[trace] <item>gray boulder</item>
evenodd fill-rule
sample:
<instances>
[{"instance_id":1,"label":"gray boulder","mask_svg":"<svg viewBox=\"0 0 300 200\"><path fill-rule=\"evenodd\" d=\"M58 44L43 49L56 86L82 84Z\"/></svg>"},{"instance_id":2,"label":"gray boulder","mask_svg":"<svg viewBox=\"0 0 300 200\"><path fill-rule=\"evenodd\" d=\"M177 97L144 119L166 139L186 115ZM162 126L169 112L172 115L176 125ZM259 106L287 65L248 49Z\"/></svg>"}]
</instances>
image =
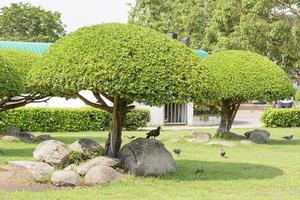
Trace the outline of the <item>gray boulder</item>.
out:
<instances>
[{"instance_id":1,"label":"gray boulder","mask_svg":"<svg viewBox=\"0 0 300 200\"><path fill-rule=\"evenodd\" d=\"M72 187L80 185L80 177L76 172L69 170L62 170L60 171L56 171L52 173L51 181L54 185L59 186L63 186Z\"/></svg>"},{"instance_id":2,"label":"gray boulder","mask_svg":"<svg viewBox=\"0 0 300 200\"><path fill-rule=\"evenodd\" d=\"M104 149L103 148L103 147L99 145L96 141L89 139L80 139L76 141L69 146L69 150L72 151L76 151L81 153L85 156L89 158L93 155L95 154L99 154L98 155L102 153Z\"/></svg>"},{"instance_id":3,"label":"gray boulder","mask_svg":"<svg viewBox=\"0 0 300 200\"><path fill-rule=\"evenodd\" d=\"M51 174L55 169L53 167L46 163L41 162L29 161L9 161L8 164L8 166L13 167L18 167L26 170L31 173L35 180L39 180L44 178Z\"/></svg>"},{"instance_id":4,"label":"gray boulder","mask_svg":"<svg viewBox=\"0 0 300 200\"><path fill-rule=\"evenodd\" d=\"M264 130L253 130L255 131L250 131L245 133L244 135L245 135L254 142L259 143L269 143L270 141L270 133L268 131Z\"/></svg>"},{"instance_id":5,"label":"gray boulder","mask_svg":"<svg viewBox=\"0 0 300 200\"><path fill-rule=\"evenodd\" d=\"M171 153L165 148L163 143L154 139L138 138L123 146L118 153L118 157L120 158L122 167L127 170L132 174L137 176L141 176L156 175L154 176L162 175L168 173L172 173L176 172L176 165Z\"/></svg>"},{"instance_id":6,"label":"gray boulder","mask_svg":"<svg viewBox=\"0 0 300 200\"><path fill-rule=\"evenodd\" d=\"M101 184L110 183L123 177L123 175L114 169L110 167L104 166L96 166L92 168L91 168L84 177L84 184L87 185L94 185Z\"/></svg>"},{"instance_id":7,"label":"gray boulder","mask_svg":"<svg viewBox=\"0 0 300 200\"><path fill-rule=\"evenodd\" d=\"M115 158L111 158L102 156L99 156L80 165L76 168L77 173L81 175L85 175L90 169L96 166L101 166L114 167L112 168L119 166L120 164L120 160Z\"/></svg>"},{"instance_id":8,"label":"gray boulder","mask_svg":"<svg viewBox=\"0 0 300 200\"><path fill-rule=\"evenodd\" d=\"M57 166L61 166L62 167L69 163L67 162L69 161L68 156L69 152L67 146L63 143L59 141L53 140L48 140L39 144L36 148L33 153L33 157L34 159L39 161L43 161L49 164Z\"/></svg>"}]
</instances>

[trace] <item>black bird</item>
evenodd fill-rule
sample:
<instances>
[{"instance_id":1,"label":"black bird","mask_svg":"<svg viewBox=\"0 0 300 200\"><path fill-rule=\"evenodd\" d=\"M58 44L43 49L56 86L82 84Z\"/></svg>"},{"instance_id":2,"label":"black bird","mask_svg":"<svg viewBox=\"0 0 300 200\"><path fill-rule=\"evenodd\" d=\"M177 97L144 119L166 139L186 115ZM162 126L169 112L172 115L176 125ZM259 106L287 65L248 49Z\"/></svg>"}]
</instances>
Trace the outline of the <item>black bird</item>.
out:
<instances>
[{"instance_id":1,"label":"black bird","mask_svg":"<svg viewBox=\"0 0 300 200\"><path fill-rule=\"evenodd\" d=\"M283 139L290 140L293 138L293 135L290 135L282 137Z\"/></svg>"},{"instance_id":2,"label":"black bird","mask_svg":"<svg viewBox=\"0 0 300 200\"><path fill-rule=\"evenodd\" d=\"M201 169L197 168L195 172L195 174L202 173L204 172L203 166Z\"/></svg>"},{"instance_id":3,"label":"black bird","mask_svg":"<svg viewBox=\"0 0 300 200\"><path fill-rule=\"evenodd\" d=\"M133 136L127 136L128 139L131 140L137 137Z\"/></svg>"},{"instance_id":4,"label":"black bird","mask_svg":"<svg viewBox=\"0 0 300 200\"><path fill-rule=\"evenodd\" d=\"M226 154L225 150L222 148L221 148L220 152L220 156L224 157Z\"/></svg>"},{"instance_id":5,"label":"black bird","mask_svg":"<svg viewBox=\"0 0 300 200\"><path fill-rule=\"evenodd\" d=\"M179 156L181 153L181 148L176 148L172 151Z\"/></svg>"},{"instance_id":6,"label":"black bird","mask_svg":"<svg viewBox=\"0 0 300 200\"><path fill-rule=\"evenodd\" d=\"M150 138L151 137L155 138L160 135L161 126L160 128L160 126L158 127L156 128L158 129L152 130L151 131L147 133L147 137L145 138Z\"/></svg>"}]
</instances>

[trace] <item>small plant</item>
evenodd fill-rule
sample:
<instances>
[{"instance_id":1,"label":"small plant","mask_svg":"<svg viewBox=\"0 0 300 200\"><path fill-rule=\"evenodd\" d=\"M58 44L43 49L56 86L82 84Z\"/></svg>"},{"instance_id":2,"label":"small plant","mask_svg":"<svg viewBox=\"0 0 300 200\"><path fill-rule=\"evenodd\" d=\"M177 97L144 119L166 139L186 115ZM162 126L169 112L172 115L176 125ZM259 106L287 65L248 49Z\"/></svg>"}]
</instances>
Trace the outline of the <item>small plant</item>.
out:
<instances>
[{"instance_id":1,"label":"small plant","mask_svg":"<svg viewBox=\"0 0 300 200\"><path fill-rule=\"evenodd\" d=\"M87 160L88 159L90 159L87 156L82 153L78 151L71 151L68 156L71 163L75 163L73 164L78 165L83 162Z\"/></svg>"}]
</instances>

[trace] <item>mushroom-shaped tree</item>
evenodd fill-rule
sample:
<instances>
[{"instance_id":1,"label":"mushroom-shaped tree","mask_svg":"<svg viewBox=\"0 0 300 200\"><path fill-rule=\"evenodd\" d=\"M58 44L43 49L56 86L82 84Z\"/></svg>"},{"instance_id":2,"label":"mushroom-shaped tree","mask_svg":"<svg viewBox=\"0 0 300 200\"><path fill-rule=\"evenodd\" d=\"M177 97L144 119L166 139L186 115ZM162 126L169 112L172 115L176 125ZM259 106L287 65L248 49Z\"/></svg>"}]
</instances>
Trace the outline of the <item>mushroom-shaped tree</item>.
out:
<instances>
[{"instance_id":1,"label":"mushroom-shaped tree","mask_svg":"<svg viewBox=\"0 0 300 200\"><path fill-rule=\"evenodd\" d=\"M220 107L221 122L217 132L217 137L230 137L230 130L235 117L241 103L251 100L264 100L269 101L281 99L292 96L293 92L292 82L281 68L266 58L256 53L244 51L227 50L210 55L204 61L205 65L211 69L211 72L217 82L219 89L219 98L212 99L211 102Z\"/></svg>"},{"instance_id":2,"label":"mushroom-shaped tree","mask_svg":"<svg viewBox=\"0 0 300 200\"><path fill-rule=\"evenodd\" d=\"M34 62L38 60L40 56L36 54L27 52L26 51L7 49L0 49L0 112L19 107L23 106L29 103L40 102L46 100L45 96L39 93L34 92L33 89L29 85L30 80L27 77L29 72L34 66Z\"/></svg>"},{"instance_id":3,"label":"mushroom-shaped tree","mask_svg":"<svg viewBox=\"0 0 300 200\"><path fill-rule=\"evenodd\" d=\"M196 89L200 91L199 95L204 98L211 93L208 92L213 83L210 80L208 69L204 67L192 50L186 47L178 41L173 40L162 34L150 29L134 25L120 24L103 24L82 28L59 40L46 51L39 64L39 70L32 72L32 84L46 92L49 91L52 95L70 98L78 97L88 105L112 113L112 119L110 131L106 143L104 154L111 157L116 157L121 145L122 126L125 120L125 115L128 110L133 108L132 103L137 102L153 106L168 103L186 102L192 99L192 96L196 94ZM90 90L95 99L93 99L82 93L85 90Z\"/></svg>"}]
</instances>

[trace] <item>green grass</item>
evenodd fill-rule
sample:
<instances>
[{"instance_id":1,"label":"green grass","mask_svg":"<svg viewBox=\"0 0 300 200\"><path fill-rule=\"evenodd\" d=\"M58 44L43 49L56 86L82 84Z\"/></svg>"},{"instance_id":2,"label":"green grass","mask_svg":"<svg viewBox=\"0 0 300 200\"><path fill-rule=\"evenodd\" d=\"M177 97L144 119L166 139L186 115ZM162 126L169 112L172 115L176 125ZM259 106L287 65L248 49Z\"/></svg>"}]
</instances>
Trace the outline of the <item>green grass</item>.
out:
<instances>
[{"instance_id":1,"label":"green grass","mask_svg":"<svg viewBox=\"0 0 300 200\"><path fill-rule=\"evenodd\" d=\"M178 171L176 174L159 177L149 177L145 178L137 177L129 177L109 185L105 185L89 188L65 189L59 189L55 191L43 192L19 192L9 193L0 191L0 199L97 199L123 200L128 199L168 199L172 200L197 199L208 199L253 200L268 199L289 200L300 199L300 129L296 128L278 129L268 129L271 133L272 140L270 144L256 144L249 146L245 146L235 142L238 146L231 148L225 148L228 154L228 158L222 158L218 155L219 147L202 144L192 144L186 141L186 138L191 135L191 131L162 131L162 135L158 139L164 142L168 150L178 147L182 148L182 155L178 156L173 155L176 160ZM35 145L22 143L0 143L0 148L3 152L0 156L0 162L6 162L10 160L27 160L32 159L32 155ZM106 132L96 133L57 133L53 134L54 138L69 144L79 138L84 137L91 138L97 140L103 145L107 134ZM138 132L124 132L123 144L128 142L126 135L145 136L145 131ZM285 141L279 138L293 132L295 138L291 141ZM194 174L195 169L204 167L204 173L200 174ZM233 129L234 132L241 134L250 129ZM216 130L210 129L203 130L212 133Z\"/></svg>"}]
</instances>

